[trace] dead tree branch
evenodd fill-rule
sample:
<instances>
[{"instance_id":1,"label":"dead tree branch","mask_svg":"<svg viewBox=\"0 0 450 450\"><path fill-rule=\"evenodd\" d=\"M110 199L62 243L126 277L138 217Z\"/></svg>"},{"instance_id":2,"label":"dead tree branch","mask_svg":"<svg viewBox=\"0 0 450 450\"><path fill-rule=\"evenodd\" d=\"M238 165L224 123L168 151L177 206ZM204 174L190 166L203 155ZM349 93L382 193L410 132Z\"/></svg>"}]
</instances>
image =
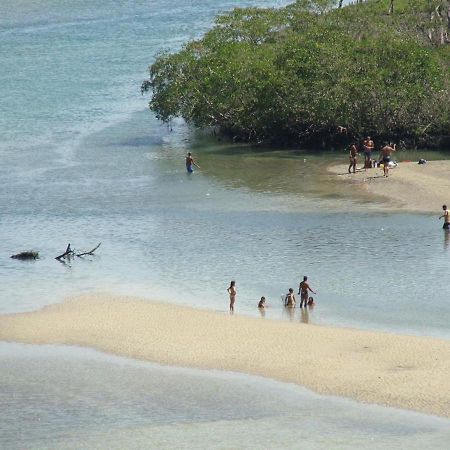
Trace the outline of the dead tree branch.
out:
<instances>
[{"instance_id":1,"label":"dead tree branch","mask_svg":"<svg viewBox=\"0 0 450 450\"><path fill-rule=\"evenodd\" d=\"M101 241L96 247L89 251L76 254L77 257L81 257L87 255L93 255L96 250L100 247L101 243Z\"/></svg>"},{"instance_id":2,"label":"dead tree branch","mask_svg":"<svg viewBox=\"0 0 450 450\"><path fill-rule=\"evenodd\" d=\"M70 242L67 247L65 252L62 254L56 257L55 258L55 259L60 260L64 258L72 256L75 254L74 250L71 249L71 247Z\"/></svg>"}]
</instances>

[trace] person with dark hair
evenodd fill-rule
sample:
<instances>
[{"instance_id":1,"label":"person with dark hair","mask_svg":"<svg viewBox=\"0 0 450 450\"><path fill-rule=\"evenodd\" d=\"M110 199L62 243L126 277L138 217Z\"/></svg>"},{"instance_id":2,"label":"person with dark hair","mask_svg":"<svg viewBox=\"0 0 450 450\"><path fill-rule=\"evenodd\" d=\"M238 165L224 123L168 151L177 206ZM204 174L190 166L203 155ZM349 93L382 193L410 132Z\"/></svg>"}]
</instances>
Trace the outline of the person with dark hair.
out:
<instances>
[{"instance_id":1,"label":"person with dark hair","mask_svg":"<svg viewBox=\"0 0 450 450\"><path fill-rule=\"evenodd\" d=\"M258 308L263 309L265 308L265 304L266 300L264 296L262 296L258 304Z\"/></svg>"},{"instance_id":2,"label":"person with dark hair","mask_svg":"<svg viewBox=\"0 0 450 450\"><path fill-rule=\"evenodd\" d=\"M193 158L191 152L188 152L188 153L185 160L186 168L187 172L189 173L193 173L193 166L195 166L198 168L200 168L196 163Z\"/></svg>"},{"instance_id":3,"label":"person with dark hair","mask_svg":"<svg viewBox=\"0 0 450 450\"><path fill-rule=\"evenodd\" d=\"M349 158L350 163L348 169L348 173L351 173L351 168L354 174L356 171L357 156L358 154L356 146L354 142L350 147Z\"/></svg>"},{"instance_id":4,"label":"person with dark hair","mask_svg":"<svg viewBox=\"0 0 450 450\"><path fill-rule=\"evenodd\" d=\"M292 288L289 288L289 292L286 294L284 302L284 306L290 308L295 308L296 300L293 292L294 292Z\"/></svg>"},{"instance_id":5,"label":"person with dark hair","mask_svg":"<svg viewBox=\"0 0 450 450\"><path fill-rule=\"evenodd\" d=\"M391 154L396 151L396 145L395 143L392 147L392 144L388 144L390 145L385 145L381 150L380 157L383 164L383 169L385 178L386 177L388 177L389 167L389 165L391 161Z\"/></svg>"},{"instance_id":6,"label":"person with dark hair","mask_svg":"<svg viewBox=\"0 0 450 450\"><path fill-rule=\"evenodd\" d=\"M312 293L316 294L316 292L312 290L308 283L307 284L308 277L304 275L302 283L300 281L298 294L301 296L300 308L302 308L303 304L303 302L305 307L307 306L309 294L308 291L312 292Z\"/></svg>"},{"instance_id":7,"label":"person with dark hair","mask_svg":"<svg viewBox=\"0 0 450 450\"><path fill-rule=\"evenodd\" d=\"M363 141L364 157L365 157L364 166L365 170L368 168L372 167L371 158L372 160L372 153L375 147L374 145L374 141L372 140L370 136L369 136Z\"/></svg>"},{"instance_id":8,"label":"person with dark hair","mask_svg":"<svg viewBox=\"0 0 450 450\"><path fill-rule=\"evenodd\" d=\"M447 208L447 205L443 205L442 208L444 212L444 214L443 215L439 217L439 219L444 218L444 222L443 227L444 230L449 230L450 228L450 218L449 214L450 212Z\"/></svg>"},{"instance_id":9,"label":"person with dark hair","mask_svg":"<svg viewBox=\"0 0 450 450\"><path fill-rule=\"evenodd\" d=\"M234 306L237 293L235 285L235 281L231 281L230 284L229 289L228 287L227 291L229 294L230 304L229 309L230 307L230 312L233 313L234 311Z\"/></svg>"}]
</instances>

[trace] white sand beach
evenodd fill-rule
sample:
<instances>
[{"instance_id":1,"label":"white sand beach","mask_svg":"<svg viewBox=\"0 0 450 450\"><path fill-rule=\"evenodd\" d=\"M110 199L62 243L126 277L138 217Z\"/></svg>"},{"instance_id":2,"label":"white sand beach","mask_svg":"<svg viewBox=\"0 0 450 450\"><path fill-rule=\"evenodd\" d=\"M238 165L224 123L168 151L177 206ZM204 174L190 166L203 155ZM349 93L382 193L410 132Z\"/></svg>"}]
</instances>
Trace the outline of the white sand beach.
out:
<instances>
[{"instance_id":1,"label":"white sand beach","mask_svg":"<svg viewBox=\"0 0 450 450\"><path fill-rule=\"evenodd\" d=\"M152 302L141 299L100 294L73 298L64 303L48 306L37 312L0 315L0 340L34 344L62 344L88 347L109 353L168 365L241 372L299 384L307 387L318 393L342 396L360 401L414 410L450 418L450 342L432 338L416 337L251 318Z\"/></svg>"},{"instance_id":2,"label":"white sand beach","mask_svg":"<svg viewBox=\"0 0 450 450\"><path fill-rule=\"evenodd\" d=\"M334 174L344 182L354 184L354 194L355 198L368 193L386 200L383 206L385 209L428 213L432 212L439 213L443 204L450 204L450 161L433 161L420 165L415 162L401 162L394 168L389 171L389 178L384 178L382 168L365 169L359 169L356 174L348 174L348 164L329 167L329 171Z\"/></svg>"}]
</instances>

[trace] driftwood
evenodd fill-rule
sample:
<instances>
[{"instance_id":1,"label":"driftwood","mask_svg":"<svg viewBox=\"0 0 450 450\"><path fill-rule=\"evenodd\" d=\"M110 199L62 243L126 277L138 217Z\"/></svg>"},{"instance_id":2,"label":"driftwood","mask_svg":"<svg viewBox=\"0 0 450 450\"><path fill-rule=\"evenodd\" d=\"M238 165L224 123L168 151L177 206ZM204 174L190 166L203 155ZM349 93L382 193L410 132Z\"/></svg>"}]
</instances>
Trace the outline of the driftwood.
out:
<instances>
[{"instance_id":1,"label":"driftwood","mask_svg":"<svg viewBox=\"0 0 450 450\"><path fill-rule=\"evenodd\" d=\"M87 255L93 255L96 250L100 247L101 243L101 241L96 247L89 251L76 254L77 257L81 257Z\"/></svg>"},{"instance_id":2,"label":"driftwood","mask_svg":"<svg viewBox=\"0 0 450 450\"><path fill-rule=\"evenodd\" d=\"M69 258L75 254L74 250L71 249L71 244L69 243L66 249L66 251L62 254L54 258L58 260L65 259L66 257Z\"/></svg>"},{"instance_id":3,"label":"driftwood","mask_svg":"<svg viewBox=\"0 0 450 450\"><path fill-rule=\"evenodd\" d=\"M71 248L71 244L69 243L64 253L54 258L62 262L64 261L61 261L66 259L70 260L74 256L78 257L82 257L88 255L93 255L96 250L100 247L101 243L100 243L95 247L91 250L83 252L78 253L73 249Z\"/></svg>"},{"instance_id":4,"label":"driftwood","mask_svg":"<svg viewBox=\"0 0 450 450\"><path fill-rule=\"evenodd\" d=\"M25 251L11 256L11 258L15 259L24 260L34 260L39 258L39 253L34 251Z\"/></svg>"}]
</instances>

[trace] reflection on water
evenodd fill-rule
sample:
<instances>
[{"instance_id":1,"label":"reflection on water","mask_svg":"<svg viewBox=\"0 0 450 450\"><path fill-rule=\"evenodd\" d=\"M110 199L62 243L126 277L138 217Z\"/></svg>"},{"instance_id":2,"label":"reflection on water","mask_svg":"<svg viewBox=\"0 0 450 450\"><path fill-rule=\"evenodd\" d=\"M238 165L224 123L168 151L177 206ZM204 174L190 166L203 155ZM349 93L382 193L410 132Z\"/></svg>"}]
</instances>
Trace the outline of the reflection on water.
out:
<instances>
[{"instance_id":1,"label":"reflection on water","mask_svg":"<svg viewBox=\"0 0 450 450\"><path fill-rule=\"evenodd\" d=\"M11 450L75 449L166 449L229 448L274 449L297 448L305 450L337 448L344 450L376 449L443 450L450 439L450 421L419 414L374 406L360 405L351 401L316 395L296 386L243 375L170 368L113 357L81 349L0 344L0 395L2 399L2 413L0 417L0 448Z\"/></svg>"}]
</instances>

